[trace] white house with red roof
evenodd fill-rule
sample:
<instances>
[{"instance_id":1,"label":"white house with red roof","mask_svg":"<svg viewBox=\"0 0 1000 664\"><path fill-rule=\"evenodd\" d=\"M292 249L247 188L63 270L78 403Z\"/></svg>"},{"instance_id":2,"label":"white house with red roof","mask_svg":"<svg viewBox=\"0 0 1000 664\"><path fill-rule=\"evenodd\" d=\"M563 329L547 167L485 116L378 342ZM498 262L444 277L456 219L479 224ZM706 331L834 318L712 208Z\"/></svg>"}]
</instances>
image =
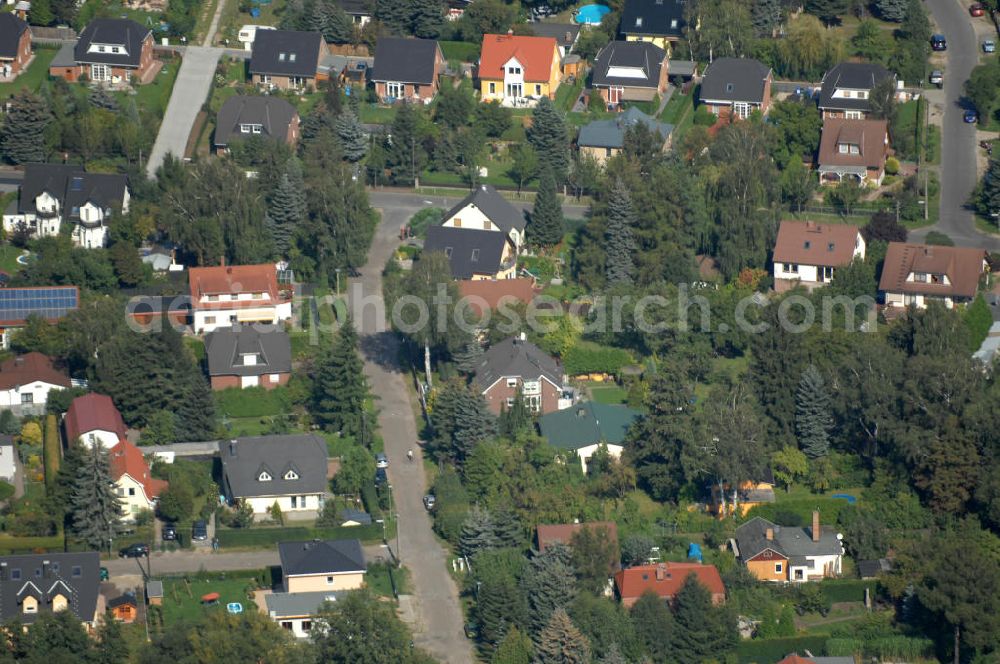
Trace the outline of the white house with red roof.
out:
<instances>
[{"instance_id":1,"label":"white house with red roof","mask_svg":"<svg viewBox=\"0 0 1000 664\"><path fill-rule=\"evenodd\" d=\"M48 395L51 390L65 389L71 386L70 378L67 374L55 368L51 358L41 353L33 352L11 358L0 364L0 409L9 409L19 415L38 414L44 411Z\"/></svg>"},{"instance_id":2,"label":"white house with red roof","mask_svg":"<svg viewBox=\"0 0 1000 664\"><path fill-rule=\"evenodd\" d=\"M136 514L141 510L154 508L158 497L170 485L166 481L152 478L148 464L140 450L134 445L125 440L122 440L109 451L109 463L112 477L116 486L116 490L123 507L123 517L126 521L133 520Z\"/></svg>"},{"instance_id":3,"label":"white house with red roof","mask_svg":"<svg viewBox=\"0 0 1000 664\"><path fill-rule=\"evenodd\" d=\"M773 254L773 267L774 287L777 292L783 292L800 285L810 289L830 283L837 268L847 265L857 258L863 260L865 256L866 245L858 227L851 225L785 220L780 224Z\"/></svg>"},{"instance_id":4,"label":"white house with red roof","mask_svg":"<svg viewBox=\"0 0 1000 664\"><path fill-rule=\"evenodd\" d=\"M257 323L276 324L291 318L291 292L279 289L277 278L277 267L273 264L229 266L223 264L219 266L192 268L188 271L192 310L192 320L195 333L199 334L211 332L219 328L229 328L235 323Z\"/></svg>"},{"instance_id":5,"label":"white house with red roof","mask_svg":"<svg viewBox=\"0 0 1000 664\"><path fill-rule=\"evenodd\" d=\"M64 418L66 438L69 443L78 442L89 449L96 443L109 450L126 437L126 427L120 413L109 396L95 393L90 393L76 398L72 402Z\"/></svg>"}]
</instances>

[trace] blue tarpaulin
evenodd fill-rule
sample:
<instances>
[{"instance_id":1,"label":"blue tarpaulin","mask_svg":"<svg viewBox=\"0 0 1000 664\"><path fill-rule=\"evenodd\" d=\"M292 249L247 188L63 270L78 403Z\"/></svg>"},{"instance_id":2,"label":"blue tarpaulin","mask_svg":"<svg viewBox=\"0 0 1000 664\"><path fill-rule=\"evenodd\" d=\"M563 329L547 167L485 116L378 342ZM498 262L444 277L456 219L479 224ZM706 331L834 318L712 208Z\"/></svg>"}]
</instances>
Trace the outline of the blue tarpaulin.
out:
<instances>
[{"instance_id":1,"label":"blue tarpaulin","mask_svg":"<svg viewBox=\"0 0 1000 664\"><path fill-rule=\"evenodd\" d=\"M695 559L699 562L703 562L703 556L701 548L699 544L695 543L690 543L688 551L688 558Z\"/></svg>"}]
</instances>

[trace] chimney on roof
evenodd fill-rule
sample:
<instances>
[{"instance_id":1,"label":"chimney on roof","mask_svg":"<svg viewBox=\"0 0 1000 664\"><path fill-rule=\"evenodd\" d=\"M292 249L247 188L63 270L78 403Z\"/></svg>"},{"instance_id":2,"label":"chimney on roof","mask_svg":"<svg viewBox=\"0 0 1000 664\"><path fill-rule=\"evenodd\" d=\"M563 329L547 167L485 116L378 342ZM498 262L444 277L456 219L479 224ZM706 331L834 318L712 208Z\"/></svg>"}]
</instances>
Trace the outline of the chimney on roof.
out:
<instances>
[{"instance_id":1,"label":"chimney on roof","mask_svg":"<svg viewBox=\"0 0 1000 664\"><path fill-rule=\"evenodd\" d=\"M812 519L812 542L820 542L820 512L814 509Z\"/></svg>"},{"instance_id":2,"label":"chimney on roof","mask_svg":"<svg viewBox=\"0 0 1000 664\"><path fill-rule=\"evenodd\" d=\"M512 28L509 28L507 32L507 36L510 37L512 37L514 33Z\"/></svg>"},{"instance_id":3,"label":"chimney on roof","mask_svg":"<svg viewBox=\"0 0 1000 664\"><path fill-rule=\"evenodd\" d=\"M42 566L43 574L43 578L47 579L51 577L51 566L49 560L43 560Z\"/></svg>"},{"instance_id":4,"label":"chimney on roof","mask_svg":"<svg viewBox=\"0 0 1000 664\"><path fill-rule=\"evenodd\" d=\"M231 457L237 457L237 447L238 439L231 439L229 442L229 451Z\"/></svg>"},{"instance_id":5,"label":"chimney on roof","mask_svg":"<svg viewBox=\"0 0 1000 664\"><path fill-rule=\"evenodd\" d=\"M768 527L765 532L765 537L767 541L773 541L774 537L774 529L770 527Z\"/></svg>"},{"instance_id":6,"label":"chimney on roof","mask_svg":"<svg viewBox=\"0 0 1000 664\"><path fill-rule=\"evenodd\" d=\"M656 565L655 577L657 581L663 581L667 576L667 569L665 564L660 563Z\"/></svg>"}]
</instances>

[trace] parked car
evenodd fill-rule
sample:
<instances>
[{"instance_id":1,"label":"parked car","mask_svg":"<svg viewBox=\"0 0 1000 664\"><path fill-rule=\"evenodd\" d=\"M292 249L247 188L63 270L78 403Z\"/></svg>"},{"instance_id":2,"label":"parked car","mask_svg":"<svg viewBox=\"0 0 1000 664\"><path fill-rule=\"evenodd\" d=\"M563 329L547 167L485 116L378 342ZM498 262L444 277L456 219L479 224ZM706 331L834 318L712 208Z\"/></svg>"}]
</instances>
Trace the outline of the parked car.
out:
<instances>
[{"instance_id":1,"label":"parked car","mask_svg":"<svg viewBox=\"0 0 1000 664\"><path fill-rule=\"evenodd\" d=\"M943 83L943 74L941 70L933 70L930 75L929 80L930 83L938 86L939 88Z\"/></svg>"},{"instance_id":2,"label":"parked car","mask_svg":"<svg viewBox=\"0 0 1000 664\"><path fill-rule=\"evenodd\" d=\"M207 522L203 520L197 520L192 525L192 540L199 541L206 541L208 538L208 533Z\"/></svg>"},{"instance_id":3,"label":"parked car","mask_svg":"<svg viewBox=\"0 0 1000 664\"><path fill-rule=\"evenodd\" d=\"M436 503L436 498L433 494L428 494L423 497L423 504L426 510L431 511L435 507Z\"/></svg>"},{"instance_id":4,"label":"parked car","mask_svg":"<svg viewBox=\"0 0 1000 664\"><path fill-rule=\"evenodd\" d=\"M963 116L963 122L971 124L978 122L978 113L974 110L966 110Z\"/></svg>"},{"instance_id":5,"label":"parked car","mask_svg":"<svg viewBox=\"0 0 1000 664\"><path fill-rule=\"evenodd\" d=\"M109 571L107 567L101 566L99 569L99 576L101 581L108 581L110 577Z\"/></svg>"},{"instance_id":6,"label":"parked car","mask_svg":"<svg viewBox=\"0 0 1000 664\"><path fill-rule=\"evenodd\" d=\"M947 48L947 44L945 36L941 34L934 34L931 38L931 42L932 50L937 51L945 51Z\"/></svg>"},{"instance_id":7,"label":"parked car","mask_svg":"<svg viewBox=\"0 0 1000 664\"><path fill-rule=\"evenodd\" d=\"M387 457L384 453L377 453L376 456L376 467L379 469L383 469L389 467L389 461Z\"/></svg>"},{"instance_id":8,"label":"parked car","mask_svg":"<svg viewBox=\"0 0 1000 664\"><path fill-rule=\"evenodd\" d=\"M165 523L162 527L161 532L161 536L162 540L167 541L175 541L177 538L177 529L175 524L171 523Z\"/></svg>"},{"instance_id":9,"label":"parked car","mask_svg":"<svg viewBox=\"0 0 1000 664\"><path fill-rule=\"evenodd\" d=\"M982 49L984 53L994 53L996 50L996 45L994 40L988 39L982 42Z\"/></svg>"},{"instance_id":10,"label":"parked car","mask_svg":"<svg viewBox=\"0 0 1000 664\"><path fill-rule=\"evenodd\" d=\"M385 468L377 468L375 475L375 484L377 487L387 483L387 476Z\"/></svg>"},{"instance_id":11,"label":"parked car","mask_svg":"<svg viewBox=\"0 0 1000 664\"><path fill-rule=\"evenodd\" d=\"M981 3L973 3L969 8L970 15L974 17L981 17L985 15L985 6Z\"/></svg>"},{"instance_id":12,"label":"parked car","mask_svg":"<svg viewBox=\"0 0 1000 664\"><path fill-rule=\"evenodd\" d=\"M478 636L478 627L473 623L469 622L464 624L464 630L465 636L469 639L476 639Z\"/></svg>"},{"instance_id":13,"label":"parked car","mask_svg":"<svg viewBox=\"0 0 1000 664\"><path fill-rule=\"evenodd\" d=\"M149 554L149 546L143 543L135 543L121 549L118 555L123 558L134 558L147 557Z\"/></svg>"}]
</instances>

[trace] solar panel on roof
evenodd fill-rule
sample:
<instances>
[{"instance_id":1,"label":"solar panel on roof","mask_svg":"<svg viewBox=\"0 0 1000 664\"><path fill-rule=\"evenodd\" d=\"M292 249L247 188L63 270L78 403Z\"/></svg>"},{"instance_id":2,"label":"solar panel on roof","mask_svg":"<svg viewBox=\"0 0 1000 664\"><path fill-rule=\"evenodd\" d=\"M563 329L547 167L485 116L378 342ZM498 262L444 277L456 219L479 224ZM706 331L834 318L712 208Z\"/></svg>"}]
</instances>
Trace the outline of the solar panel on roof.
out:
<instances>
[{"instance_id":1,"label":"solar panel on roof","mask_svg":"<svg viewBox=\"0 0 1000 664\"><path fill-rule=\"evenodd\" d=\"M32 315L37 315L47 319L58 319L79 307L77 287L63 287L21 288L0 288L0 320L8 325L18 322L22 322Z\"/></svg>"}]
</instances>

